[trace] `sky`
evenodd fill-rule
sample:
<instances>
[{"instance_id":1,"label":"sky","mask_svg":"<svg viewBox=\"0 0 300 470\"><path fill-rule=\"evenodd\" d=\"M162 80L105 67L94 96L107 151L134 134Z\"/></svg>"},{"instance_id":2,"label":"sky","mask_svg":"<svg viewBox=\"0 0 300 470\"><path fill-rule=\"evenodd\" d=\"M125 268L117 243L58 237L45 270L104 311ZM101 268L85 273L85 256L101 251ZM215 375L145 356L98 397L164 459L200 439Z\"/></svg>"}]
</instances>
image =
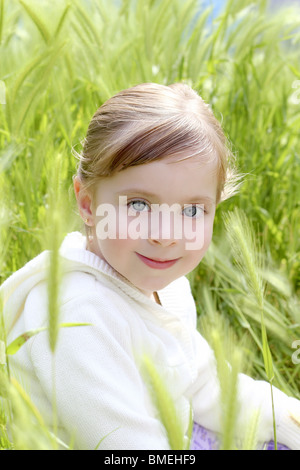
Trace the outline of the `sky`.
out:
<instances>
[{"instance_id":1,"label":"sky","mask_svg":"<svg viewBox=\"0 0 300 470\"><path fill-rule=\"evenodd\" d=\"M207 6L213 6L213 10L215 17L221 11L223 6L227 3L226 0L203 0L204 5ZM278 8L284 6L300 5L300 0L269 0L270 6L270 8L274 8L274 7ZM255 3L255 1L252 2Z\"/></svg>"}]
</instances>

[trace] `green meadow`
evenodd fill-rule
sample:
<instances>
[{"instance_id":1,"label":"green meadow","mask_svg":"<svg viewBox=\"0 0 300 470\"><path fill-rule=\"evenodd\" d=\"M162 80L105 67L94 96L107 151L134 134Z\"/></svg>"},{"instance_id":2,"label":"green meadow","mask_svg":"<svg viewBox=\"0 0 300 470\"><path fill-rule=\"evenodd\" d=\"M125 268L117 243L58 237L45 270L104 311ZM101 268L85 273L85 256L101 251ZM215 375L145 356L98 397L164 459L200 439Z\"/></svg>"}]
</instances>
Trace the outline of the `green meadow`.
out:
<instances>
[{"instance_id":1,"label":"green meadow","mask_svg":"<svg viewBox=\"0 0 300 470\"><path fill-rule=\"evenodd\" d=\"M77 213L72 188L72 177L76 171L75 153L80 151L88 124L96 109L108 98L122 89L144 82L167 84L183 81L191 85L210 105L228 137L240 176L240 185L237 193L220 204L217 210L212 245L200 265L189 277L198 312L199 328L215 349L224 404L224 449L235 448L233 435L236 414L236 377L239 370L270 382L270 393L273 385L300 399L300 322L300 9L284 7L278 11L270 7L268 1L227 0L222 11L215 15L212 7L205 7L195 0L124 0L117 2L106 0L0 0L0 284L12 273L46 248L54 252L49 288L51 303L49 318L49 339L53 352L59 330L59 313L56 305L58 276L56 263L58 248L66 233L83 228ZM55 449L60 446L72 447L72 443L59 443L54 431L46 428L42 416L21 386L9 372L9 355L13 352L7 343L0 310L0 449ZM174 448L181 448L182 440L175 421L170 424L172 406L153 364L148 361L147 368L161 416ZM247 426L244 448L255 448L255 417ZM227 360L233 365L228 372Z\"/></svg>"}]
</instances>

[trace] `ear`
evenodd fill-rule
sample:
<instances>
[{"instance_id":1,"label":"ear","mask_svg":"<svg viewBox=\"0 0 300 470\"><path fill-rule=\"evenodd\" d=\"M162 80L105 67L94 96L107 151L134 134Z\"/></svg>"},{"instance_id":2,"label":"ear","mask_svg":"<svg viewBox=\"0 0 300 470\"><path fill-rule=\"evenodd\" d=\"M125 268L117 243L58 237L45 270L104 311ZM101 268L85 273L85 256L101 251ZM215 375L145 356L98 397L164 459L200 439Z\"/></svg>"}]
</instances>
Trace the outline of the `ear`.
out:
<instances>
[{"instance_id":1,"label":"ear","mask_svg":"<svg viewBox=\"0 0 300 470\"><path fill-rule=\"evenodd\" d=\"M76 198L79 211L82 218L85 224L90 226L94 225L93 219L92 206L92 198L91 194L88 190L84 188L80 179L78 176L75 176L73 180L74 190Z\"/></svg>"}]
</instances>

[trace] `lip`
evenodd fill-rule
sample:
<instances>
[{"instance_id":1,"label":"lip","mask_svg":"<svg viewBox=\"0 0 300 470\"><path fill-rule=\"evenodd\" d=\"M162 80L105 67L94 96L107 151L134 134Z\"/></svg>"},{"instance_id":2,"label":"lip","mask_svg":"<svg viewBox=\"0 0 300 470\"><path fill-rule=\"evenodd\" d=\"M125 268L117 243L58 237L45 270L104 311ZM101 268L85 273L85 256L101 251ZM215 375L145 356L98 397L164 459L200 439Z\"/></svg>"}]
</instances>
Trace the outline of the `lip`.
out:
<instances>
[{"instance_id":1,"label":"lip","mask_svg":"<svg viewBox=\"0 0 300 470\"><path fill-rule=\"evenodd\" d=\"M155 269L166 269L174 265L179 259L179 258L171 260L156 259L152 259L144 256L136 252L137 255L142 262L143 262L148 266Z\"/></svg>"}]
</instances>

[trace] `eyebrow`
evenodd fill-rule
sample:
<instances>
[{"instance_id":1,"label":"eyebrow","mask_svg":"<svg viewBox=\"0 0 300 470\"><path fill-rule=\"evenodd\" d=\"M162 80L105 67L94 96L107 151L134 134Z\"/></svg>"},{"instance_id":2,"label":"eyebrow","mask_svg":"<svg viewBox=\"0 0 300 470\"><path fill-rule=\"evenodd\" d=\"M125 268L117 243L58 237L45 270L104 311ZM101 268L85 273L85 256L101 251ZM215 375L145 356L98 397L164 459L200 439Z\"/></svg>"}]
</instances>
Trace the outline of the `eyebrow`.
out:
<instances>
[{"instance_id":1,"label":"eyebrow","mask_svg":"<svg viewBox=\"0 0 300 470\"><path fill-rule=\"evenodd\" d=\"M147 197L152 198L159 199L158 195L146 190L142 188L128 188L116 193L117 196L126 195L136 194ZM187 202L185 203L196 203L196 201L203 202L207 204L216 204L216 200L208 196L198 195L194 196L196 197L189 197Z\"/></svg>"}]
</instances>

